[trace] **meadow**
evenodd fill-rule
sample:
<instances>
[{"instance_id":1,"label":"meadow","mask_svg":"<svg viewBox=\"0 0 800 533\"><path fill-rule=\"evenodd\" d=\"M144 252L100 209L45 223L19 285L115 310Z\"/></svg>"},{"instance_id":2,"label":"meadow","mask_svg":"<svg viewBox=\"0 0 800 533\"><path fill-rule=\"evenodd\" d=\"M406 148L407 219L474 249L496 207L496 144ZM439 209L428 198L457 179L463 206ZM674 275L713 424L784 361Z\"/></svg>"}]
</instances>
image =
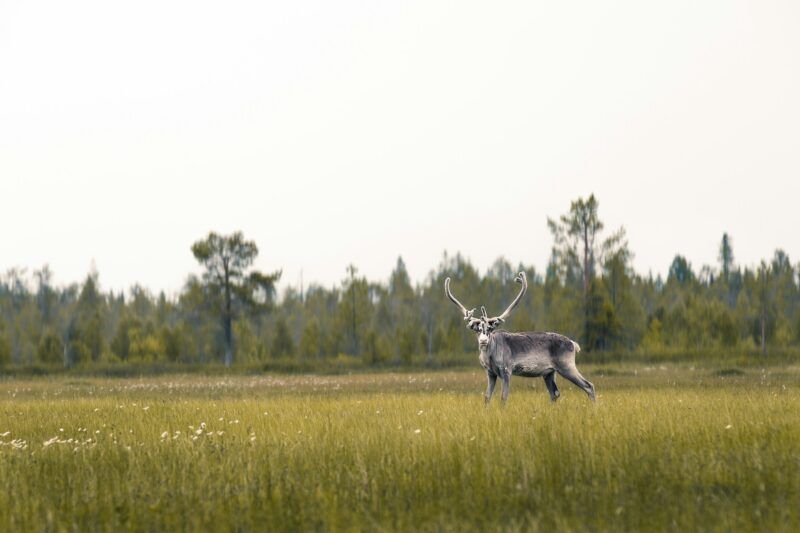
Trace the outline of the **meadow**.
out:
<instances>
[{"instance_id":1,"label":"meadow","mask_svg":"<svg viewBox=\"0 0 800 533\"><path fill-rule=\"evenodd\" d=\"M510 530L745 530L798 531L800 518L800 367L696 368L689 365L582 366L581 370L595 385L600 397L593 405L581 391L560 379L561 399L552 405L541 380L514 378L508 406L483 408L484 375L478 370L320 376L166 375L134 379L68 376L0 380L0 530L90 531L135 530Z\"/></svg>"}]
</instances>

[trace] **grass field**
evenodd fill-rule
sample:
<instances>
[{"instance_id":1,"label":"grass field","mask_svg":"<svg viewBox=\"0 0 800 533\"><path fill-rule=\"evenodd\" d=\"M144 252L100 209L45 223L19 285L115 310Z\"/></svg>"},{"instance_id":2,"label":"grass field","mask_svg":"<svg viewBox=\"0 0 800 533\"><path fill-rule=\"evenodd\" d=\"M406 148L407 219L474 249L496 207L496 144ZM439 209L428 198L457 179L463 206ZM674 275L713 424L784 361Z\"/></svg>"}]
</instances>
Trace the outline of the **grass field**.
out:
<instances>
[{"instance_id":1,"label":"grass field","mask_svg":"<svg viewBox=\"0 0 800 533\"><path fill-rule=\"evenodd\" d=\"M541 380L514 378L508 407L482 407L483 375L478 371L338 376L169 376L140 379L64 378L0 381L0 530L139 530L188 529L249 531L299 529L438 530L491 529L514 530L800 530L800 367L735 370L682 367L595 367L583 364L580 369L597 387L599 402L591 405L583 392L561 380L562 399L551 405Z\"/></svg>"}]
</instances>

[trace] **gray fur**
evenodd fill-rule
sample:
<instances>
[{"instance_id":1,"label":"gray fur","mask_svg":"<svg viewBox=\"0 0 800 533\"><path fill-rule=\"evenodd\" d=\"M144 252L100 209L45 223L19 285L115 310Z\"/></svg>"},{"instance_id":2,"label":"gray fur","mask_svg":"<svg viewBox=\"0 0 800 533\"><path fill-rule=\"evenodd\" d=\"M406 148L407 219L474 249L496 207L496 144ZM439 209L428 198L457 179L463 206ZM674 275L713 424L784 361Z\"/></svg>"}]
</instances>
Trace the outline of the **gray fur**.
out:
<instances>
[{"instance_id":1,"label":"gray fur","mask_svg":"<svg viewBox=\"0 0 800 533\"><path fill-rule=\"evenodd\" d=\"M551 401L555 402L560 395L555 379L555 372L553 372L544 375L544 380L549 393L550 393Z\"/></svg>"},{"instance_id":2,"label":"gray fur","mask_svg":"<svg viewBox=\"0 0 800 533\"><path fill-rule=\"evenodd\" d=\"M501 378L503 383L502 401L507 400L510 376L533 377L543 377L552 400L555 401L560 395L555 382L555 373L559 374L585 391L591 399L596 399L593 385L580 374L574 362L580 347L568 337L556 333L546 332L533 332L513 333L500 330L488 332L488 342L483 345L479 344L479 358L491 382L492 376ZM491 399L493 388L487 389L486 404Z\"/></svg>"},{"instance_id":3,"label":"gray fur","mask_svg":"<svg viewBox=\"0 0 800 533\"><path fill-rule=\"evenodd\" d=\"M500 316L489 318L485 309L481 306L481 318L473 317L474 309L470 311L453 296L449 287L449 277L445 281L445 289L447 297L461 309L468 328L478 332L479 359L487 374L487 388L485 399L487 406L493 395L497 378L502 380L502 400L504 404L507 399L510 389L510 379L512 375L527 377L543 377L552 401L556 401L560 394L555 382L555 373L559 374L586 392L591 400L595 400L594 385L582 376L575 365L575 358L580 349L579 344L563 335L549 332L528 332L514 333L496 329L510 314L520 301L527 289L527 283L524 272L520 272L514 281L523 285L516 298Z\"/></svg>"}]
</instances>

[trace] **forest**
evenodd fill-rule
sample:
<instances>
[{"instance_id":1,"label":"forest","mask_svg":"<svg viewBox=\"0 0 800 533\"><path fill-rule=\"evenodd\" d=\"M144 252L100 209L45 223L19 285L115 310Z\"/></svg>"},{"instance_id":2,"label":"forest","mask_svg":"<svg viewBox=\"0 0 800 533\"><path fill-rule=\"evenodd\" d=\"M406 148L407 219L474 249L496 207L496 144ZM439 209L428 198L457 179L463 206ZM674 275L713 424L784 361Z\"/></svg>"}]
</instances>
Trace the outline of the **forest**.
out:
<instances>
[{"instance_id":1,"label":"forest","mask_svg":"<svg viewBox=\"0 0 800 533\"><path fill-rule=\"evenodd\" d=\"M189 366L216 365L312 370L336 365L349 368L405 366L445 366L472 363L477 343L457 310L444 296L444 278L451 277L453 291L469 307L485 305L490 313L502 311L519 290L513 279L522 270L530 283L528 293L505 325L505 330L556 331L574 338L595 361L616 360L715 359L734 355L756 361L766 357L800 360L800 264L793 264L783 249L754 266L736 264L731 236L721 235L717 264L694 267L686 257L676 254L665 277L635 272L624 228L607 232L600 218L598 200L593 195L573 201L565 214L547 221L553 238L551 257L544 272L525 264L512 265L501 256L483 273L459 253L445 254L422 283L413 284L401 256L386 280L367 280L354 264L346 267L339 286L288 287L278 296L276 288L281 272L263 273L251 269L260 249L240 232L229 235L210 234L187 247L203 268L203 275L190 275L178 295L170 298L134 284L125 294L103 290L100 273L92 270L81 283L55 287L48 265L35 270L11 268L0 279L0 367L45 369L157 365Z\"/></svg>"}]
</instances>

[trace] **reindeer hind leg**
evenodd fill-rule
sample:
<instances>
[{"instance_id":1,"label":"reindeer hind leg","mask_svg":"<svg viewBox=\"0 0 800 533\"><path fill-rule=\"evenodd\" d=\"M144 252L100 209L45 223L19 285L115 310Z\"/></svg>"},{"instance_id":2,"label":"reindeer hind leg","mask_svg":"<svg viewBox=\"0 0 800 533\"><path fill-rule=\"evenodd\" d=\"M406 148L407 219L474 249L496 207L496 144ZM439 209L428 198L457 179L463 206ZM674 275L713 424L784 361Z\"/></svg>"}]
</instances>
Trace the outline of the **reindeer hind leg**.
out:
<instances>
[{"instance_id":1,"label":"reindeer hind leg","mask_svg":"<svg viewBox=\"0 0 800 533\"><path fill-rule=\"evenodd\" d=\"M544 375L543 378L549 393L551 401L554 402L560 397L560 393L556 384L555 377L555 372L553 372Z\"/></svg>"},{"instance_id":2,"label":"reindeer hind leg","mask_svg":"<svg viewBox=\"0 0 800 533\"><path fill-rule=\"evenodd\" d=\"M574 365L569 366L558 371L564 378L570 381L583 390L584 390L593 402L596 398L594 385L583 377Z\"/></svg>"}]
</instances>

